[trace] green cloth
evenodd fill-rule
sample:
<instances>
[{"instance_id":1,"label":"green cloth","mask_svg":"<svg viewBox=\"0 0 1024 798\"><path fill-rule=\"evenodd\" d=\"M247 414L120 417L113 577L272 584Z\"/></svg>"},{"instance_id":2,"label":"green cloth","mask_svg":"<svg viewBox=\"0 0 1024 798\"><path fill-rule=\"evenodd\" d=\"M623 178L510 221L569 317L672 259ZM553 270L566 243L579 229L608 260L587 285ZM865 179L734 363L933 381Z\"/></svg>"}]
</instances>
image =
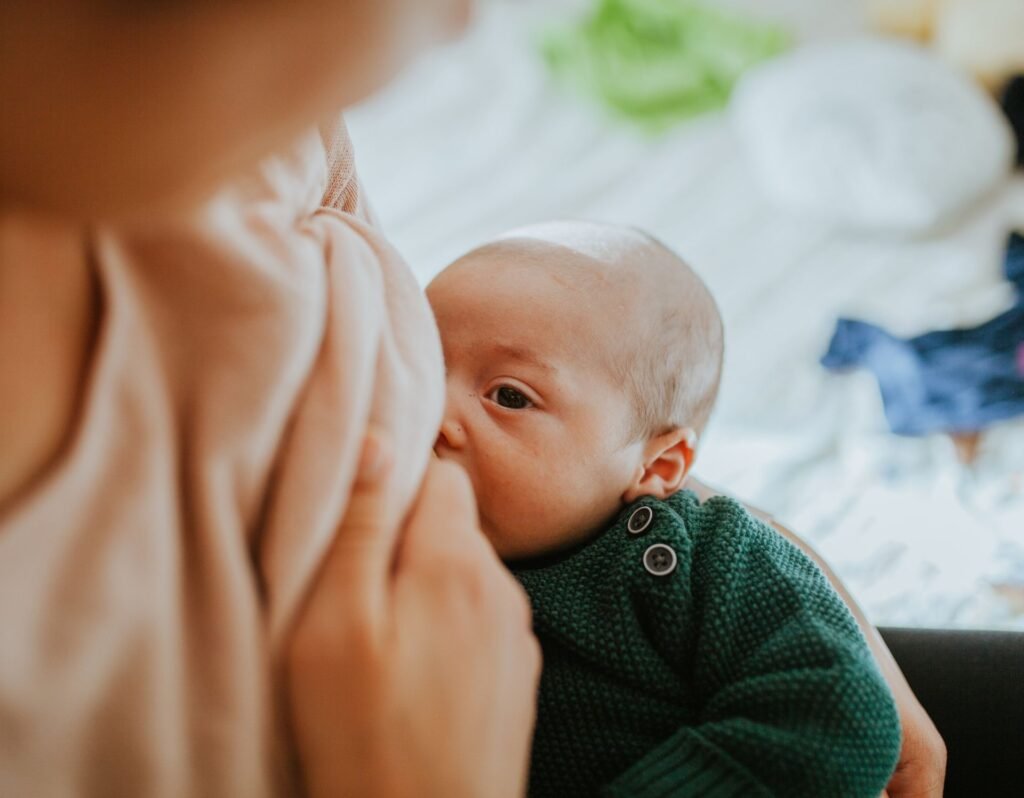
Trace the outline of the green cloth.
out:
<instances>
[{"instance_id":1,"label":"green cloth","mask_svg":"<svg viewBox=\"0 0 1024 798\"><path fill-rule=\"evenodd\" d=\"M592 13L575 26L554 30L544 39L543 52L553 71L603 100L614 110L658 130L675 121L724 106L737 79L748 67L785 50L789 36L774 26L750 22L738 16L689 0L598 0Z\"/></svg>"},{"instance_id":2,"label":"green cloth","mask_svg":"<svg viewBox=\"0 0 1024 798\"><path fill-rule=\"evenodd\" d=\"M702 503L688 490L663 501L645 497L624 510L614 525L577 549L546 560L515 564L512 570L531 596L535 626L544 654L529 790L530 796L786 796L878 798L899 756L901 733L894 701L852 616L818 568L802 552L736 502L720 497ZM675 571L654 577L643 565L645 550L654 543L668 544L678 556ZM641 505L653 509L653 523L639 536L626 532L629 515Z\"/></svg>"}]
</instances>

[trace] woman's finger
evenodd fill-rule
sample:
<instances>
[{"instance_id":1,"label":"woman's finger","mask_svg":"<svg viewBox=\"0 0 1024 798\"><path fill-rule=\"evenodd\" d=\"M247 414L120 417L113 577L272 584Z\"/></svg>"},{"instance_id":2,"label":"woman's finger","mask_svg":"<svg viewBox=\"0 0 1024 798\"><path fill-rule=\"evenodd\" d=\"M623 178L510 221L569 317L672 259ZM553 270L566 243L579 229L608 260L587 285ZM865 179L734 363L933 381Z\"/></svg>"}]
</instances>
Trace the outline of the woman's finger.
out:
<instances>
[{"instance_id":1,"label":"woman's finger","mask_svg":"<svg viewBox=\"0 0 1024 798\"><path fill-rule=\"evenodd\" d=\"M389 583L399 531L399 515L388 487L394 459L391 441L378 430L370 429L365 437L359 463L346 510L331 547L322 565L315 590L331 594L321 595L317 605L332 613L332 622L338 624L343 618L359 618L361 623L374 624L383 617L389 590Z\"/></svg>"}]
</instances>

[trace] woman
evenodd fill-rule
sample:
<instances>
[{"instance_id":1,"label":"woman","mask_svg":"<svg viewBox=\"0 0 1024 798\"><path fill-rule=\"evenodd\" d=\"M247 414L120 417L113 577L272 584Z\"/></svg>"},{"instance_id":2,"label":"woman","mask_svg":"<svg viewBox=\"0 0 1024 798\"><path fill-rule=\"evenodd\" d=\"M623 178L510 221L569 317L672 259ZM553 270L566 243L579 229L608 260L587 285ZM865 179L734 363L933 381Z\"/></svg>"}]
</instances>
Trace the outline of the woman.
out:
<instances>
[{"instance_id":1,"label":"woman","mask_svg":"<svg viewBox=\"0 0 1024 798\"><path fill-rule=\"evenodd\" d=\"M372 92L422 49L457 32L466 23L468 0L335 0L138 4L60 0L41 13L35 4L13 2L0 12L0 203L0 381L3 451L0 461L0 622L0 794L263 795L519 795L523 790L539 660L525 601L479 534L471 490L460 472L427 457L441 407L441 362L428 312L398 257L368 222L342 129L302 135L309 123ZM917 790L942 769L930 722L889 668L907 723L902 786ZM298 144L253 168L260 157L298 139Z\"/></svg>"}]
</instances>

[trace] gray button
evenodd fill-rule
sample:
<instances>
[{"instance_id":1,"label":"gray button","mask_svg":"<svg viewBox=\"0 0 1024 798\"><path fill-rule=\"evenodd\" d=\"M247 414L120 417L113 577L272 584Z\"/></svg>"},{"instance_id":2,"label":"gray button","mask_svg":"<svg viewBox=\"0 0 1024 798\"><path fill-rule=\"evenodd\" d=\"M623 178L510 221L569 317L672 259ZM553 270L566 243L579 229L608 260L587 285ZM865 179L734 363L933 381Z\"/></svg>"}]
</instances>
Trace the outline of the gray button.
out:
<instances>
[{"instance_id":1,"label":"gray button","mask_svg":"<svg viewBox=\"0 0 1024 798\"><path fill-rule=\"evenodd\" d=\"M638 535L645 531L650 525L653 519L654 514L652 509L648 506L642 506L633 511L628 520L627 525L627 529L630 534Z\"/></svg>"},{"instance_id":2,"label":"gray button","mask_svg":"<svg viewBox=\"0 0 1024 798\"><path fill-rule=\"evenodd\" d=\"M673 572L677 565L677 555L671 547L665 544L657 543L647 548L643 556L643 563L646 570L654 576L664 576Z\"/></svg>"}]
</instances>

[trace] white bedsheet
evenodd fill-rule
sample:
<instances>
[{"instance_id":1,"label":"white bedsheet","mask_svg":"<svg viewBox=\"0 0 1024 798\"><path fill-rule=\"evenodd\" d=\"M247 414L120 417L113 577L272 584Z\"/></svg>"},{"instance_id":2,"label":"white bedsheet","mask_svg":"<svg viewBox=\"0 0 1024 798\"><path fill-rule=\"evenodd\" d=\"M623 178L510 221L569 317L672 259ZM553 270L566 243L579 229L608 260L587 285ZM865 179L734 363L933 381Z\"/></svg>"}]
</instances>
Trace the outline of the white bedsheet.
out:
<instances>
[{"instance_id":1,"label":"white bedsheet","mask_svg":"<svg viewBox=\"0 0 1024 798\"><path fill-rule=\"evenodd\" d=\"M727 332L727 359L721 399L698 460L697 474L770 511L818 546L878 624L1024 628L1024 423L1002 425L986 435L974 465L961 466L947 438L897 439L886 431L875 381L869 375L829 376L817 365L838 313L863 317L902 333L980 321L1004 308L1010 291L999 279L1003 243L1012 226L1024 229L1024 178L1018 176L953 227L919 240L856 236L779 212L761 195L722 115L706 116L654 139L606 116L602 109L551 84L534 46L536 34L559 3L518 0L486 4L466 39L425 59L392 87L348 116L361 174L387 232L425 282L451 259L490 235L519 224L555 217L582 217L641 225L678 250L703 274L722 306ZM847 0L780 0L752 4L787 24L806 40L840 36L860 28L856 4Z\"/></svg>"}]
</instances>

